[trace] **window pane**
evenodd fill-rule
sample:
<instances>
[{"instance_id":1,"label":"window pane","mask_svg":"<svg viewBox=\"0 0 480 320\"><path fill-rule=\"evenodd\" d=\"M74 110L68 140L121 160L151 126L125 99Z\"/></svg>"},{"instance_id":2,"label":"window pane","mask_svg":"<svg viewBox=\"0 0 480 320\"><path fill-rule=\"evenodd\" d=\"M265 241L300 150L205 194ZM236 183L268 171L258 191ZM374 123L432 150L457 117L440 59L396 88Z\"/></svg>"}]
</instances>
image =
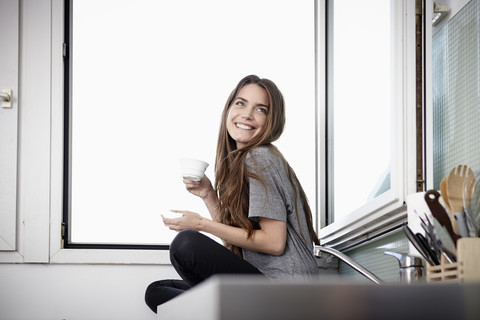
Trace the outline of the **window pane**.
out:
<instances>
[{"instance_id":1,"label":"window pane","mask_svg":"<svg viewBox=\"0 0 480 320\"><path fill-rule=\"evenodd\" d=\"M186 192L180 177L178 158L195 157L211 163L206 173L212 179L218 128L222 110L229 93L244 75L253 74L272 79L282 89L287 105L287 130L277 144L295 170L313 205L315 192L315 129L314 3L310 1L254 1L195 0L175 1L139 0L133 1L84 0L73 2L72 83L71 242L167 244L175 234L164 227L159 215L171 209L185 209L209 215L202 201Z\"/></svg>"},{"instance_id":2,"label":"window pane","mask_svg":"<svg viewBox=\"0 0 480 320\"><path fill-rule=\"evenodd\" d=\"M329 77L331 86L329 90L329 101L331 144L330 152L333 156L329 171L333 173L333 206L333 221L337 221L351 213L379 195L390 189L391 125L390 115L391 103L391 56L390 1L378 0L357 1L353 0L337 0L329 2L332 6L328 16L333 19L329 40Z\"/></svg>"}]
</instances>

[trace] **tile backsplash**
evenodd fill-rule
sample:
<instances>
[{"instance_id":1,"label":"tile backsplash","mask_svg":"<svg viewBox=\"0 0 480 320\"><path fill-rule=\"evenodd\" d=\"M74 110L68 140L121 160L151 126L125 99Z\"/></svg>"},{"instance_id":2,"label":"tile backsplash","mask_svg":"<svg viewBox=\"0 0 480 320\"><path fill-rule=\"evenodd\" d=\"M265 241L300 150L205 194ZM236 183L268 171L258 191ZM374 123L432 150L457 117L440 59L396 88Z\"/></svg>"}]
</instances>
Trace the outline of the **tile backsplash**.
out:
<instances>
[{"instance_id":1,"label":"tile backsplash","mask_svg":"<svg viewBox=\"0 0 480 320\"><path fill-rule=\"evenodd\" d=\"M344 253L365 268L387 283L395 283L400 281L400 269L398 260L391 256L383 254L387 251L403 253L409 252L409 243L401 229L366 243ZM358 282L373 283L345 263L340 263L339 272L342 276L354 281Z\"/></svg>"},{"instance_id":2,"label":"tile backsplash","mask_svg":"<svg viewBox=\"0 0 480 320\"><path fill-rule=\"evenodd\" d=\"M475 171L476 176L480 176L480 67L479 63L480 51L479 30L480 6L478 0L471 0L439 30L434 34L432 43L433 59L432 65L433 83L433 118L434 188L439 189L440 180L446 176L453 167L460 164L468 165Z\"/></svg>"}]
</instances>

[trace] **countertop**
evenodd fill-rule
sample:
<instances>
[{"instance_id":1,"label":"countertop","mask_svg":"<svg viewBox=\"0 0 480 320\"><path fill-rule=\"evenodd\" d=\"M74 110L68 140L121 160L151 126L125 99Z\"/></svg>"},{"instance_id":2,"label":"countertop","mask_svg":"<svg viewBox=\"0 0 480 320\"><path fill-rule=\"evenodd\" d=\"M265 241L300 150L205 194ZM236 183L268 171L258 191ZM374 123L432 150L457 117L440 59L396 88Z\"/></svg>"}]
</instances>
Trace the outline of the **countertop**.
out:
<instances>
[{"instance_id":1,"label":"countertop","mask_svg":"<svg viewBox=\"0 0 480 320\"><path fill-rule=\"evenodd\" d=\"M314 319L370 319L429 319L436 320L443 319L456 320L463 319L480 320L480 283L459 285L427 284L404 285L400 284L355 284L343 282L338 280L320 279L312 281L275 281L253 276L215 276L159 307L157 315L158 319L201 319L216 320L223 319L234 320L238 319L247 320L261 319L266 320L274 319L278 320L287 319L303 320Z\"/></svg>"}]
</instances>

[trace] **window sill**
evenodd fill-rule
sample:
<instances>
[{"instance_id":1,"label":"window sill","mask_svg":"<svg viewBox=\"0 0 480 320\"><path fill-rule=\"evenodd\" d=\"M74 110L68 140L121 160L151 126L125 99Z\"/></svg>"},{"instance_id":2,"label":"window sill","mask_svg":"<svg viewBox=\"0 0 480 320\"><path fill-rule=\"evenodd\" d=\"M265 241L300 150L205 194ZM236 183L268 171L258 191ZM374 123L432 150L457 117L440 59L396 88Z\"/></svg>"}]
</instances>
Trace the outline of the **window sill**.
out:
<instances>
[{"instance_id":1,"label":"window sill","mask_svg":"<svg viewBox=\"0 0 480 320\"><path fill-rule=\"evenodd\" d=\"M383 195L341 220L333 223L321 229L318 234L321 244L341 250L363 242L394 228L398 227L407 220L407 208L402 199L394 198L388 194Z\"/></svg>"},{"instance_id":2,"label":"window sill","mask_svg":"<svg viewBox=\"0 0 480 320\"><path fill-rule=\"evenodd\" d=\"M163 265L170 264L169 254L169 250L133 250L111 249L61 249L51 256L50 263L65 264L73 263L78 264L156 264Z\"/></svg>"}]
</instances>

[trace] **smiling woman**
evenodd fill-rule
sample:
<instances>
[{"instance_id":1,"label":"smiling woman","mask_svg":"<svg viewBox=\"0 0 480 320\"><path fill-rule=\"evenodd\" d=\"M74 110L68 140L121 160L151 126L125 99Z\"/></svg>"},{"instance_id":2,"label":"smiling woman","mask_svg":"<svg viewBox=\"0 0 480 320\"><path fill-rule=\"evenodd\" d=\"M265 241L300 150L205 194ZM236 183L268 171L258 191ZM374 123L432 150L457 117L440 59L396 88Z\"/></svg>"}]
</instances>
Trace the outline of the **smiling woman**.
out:
<instances>
[{"instance_id":1,"label":"smiling woman","mask_svg":"<svg viewBox=\"0 0 480 320\"><path fill-rule=\"evenodd\" d=\"M70 98L65 107L71 117L65 126L71 133L66 142L71 151L65 163L70 173L66 178L67 196L64 217L66 232L65 247L92 244L109 245L148 245L169 244L176 233L165 228L160 215L178 207L208 215L202 202L189 196L182 183L178 159L185 157L202 159L209 163L214 163L218 118L225 96L239 79L247 74L258 74L275 80L285 95L287 107L287 131L277 143L297 173L311 202L315 202L315 101L314 1L297 2L272 0L262 1L225 1L219 0L168 2L147 0L127 1L97 0L71 1L71 32L69 37L71 78L67 78ZM242 115L244 120L236 122L236 128L244 134L253 134L259 127L259 120L268 110L268 104L245 95L235 110L247 110L255 104L250 115ZM297 128L302 128L302 144L298 143L299 138ZM206 170L212 176L212 166Z\"/></svg>"},{"instance_id":2,"label":"smiling woman","mask_svg":"<svg viewBox=\"0 0 480 320\"><path fill-rule=\"evenodd\" d=\"M212 219L205 219L196 213L183 210L175 210L182 215L176 218L163 218L165 225L179 233L170 244L170 261L183 280L162 280L154 282L147 288L145 299L148 306L156 313L157 307L214 275L223 274L253 274L275 279L314 278L318 276L318 268L313 253L313 243L319 244L318 237L314 230L311 211L303 189L294 172L278 149L272 145L281 135L285 122L285 111L283 95L273 81L250 74L241 80L227 99L222 115L216 152L215 175L216 181L213 187L207 175L199 181L184 180L187 190L204 200ZM199 232L204 232L217 236L225 243L224 247ZM267 105L270 112L265 113Z\"/></svg>"}]
</instances>

